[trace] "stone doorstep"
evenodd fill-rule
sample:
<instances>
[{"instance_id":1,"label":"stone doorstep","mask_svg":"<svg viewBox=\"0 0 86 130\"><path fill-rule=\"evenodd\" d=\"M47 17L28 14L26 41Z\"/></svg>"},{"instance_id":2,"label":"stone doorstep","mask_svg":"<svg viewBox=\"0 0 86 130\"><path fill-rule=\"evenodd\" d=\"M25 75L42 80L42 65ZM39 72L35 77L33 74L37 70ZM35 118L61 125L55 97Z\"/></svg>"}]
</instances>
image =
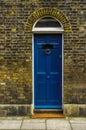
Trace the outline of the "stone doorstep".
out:
<instances>
[{"instance_id":1,"label":"stone doorstep","mask_svg":"<svg viewBox=\"0 0 86 130\"><path fill-rule=\"evenodd\" d=\"M66 117L62 114L56 113L36 113L32 115L32 119L45 118L64 118Z\"/></svg>"}]
</instances>

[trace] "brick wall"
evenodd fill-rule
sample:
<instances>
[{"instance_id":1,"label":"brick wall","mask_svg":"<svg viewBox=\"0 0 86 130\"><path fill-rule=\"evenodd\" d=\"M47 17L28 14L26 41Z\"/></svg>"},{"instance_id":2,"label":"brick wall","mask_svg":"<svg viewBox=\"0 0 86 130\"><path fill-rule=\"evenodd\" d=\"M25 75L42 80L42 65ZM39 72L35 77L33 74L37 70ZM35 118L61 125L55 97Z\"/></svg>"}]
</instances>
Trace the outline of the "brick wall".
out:
<instances>
[{"instance_id":1,"label":"brick wall","mask_svg":"<svg viewBox=\"0 0 86 130\"><path fill-rule=\"evenodd\" d=\"M85 0L33 0L0 0L0 104L31 104L32 102L32 33L28 31L26 31L25 26L27 22L29 16L35 11L39 9L44 7L48 7L58 9L62 11L65 16L67 16L70 22L72 28L72 32L64 33L64 102L67 103L84 104L86 100L86 6L85 8L86 3Z\"/></svg>"}]
</instances>

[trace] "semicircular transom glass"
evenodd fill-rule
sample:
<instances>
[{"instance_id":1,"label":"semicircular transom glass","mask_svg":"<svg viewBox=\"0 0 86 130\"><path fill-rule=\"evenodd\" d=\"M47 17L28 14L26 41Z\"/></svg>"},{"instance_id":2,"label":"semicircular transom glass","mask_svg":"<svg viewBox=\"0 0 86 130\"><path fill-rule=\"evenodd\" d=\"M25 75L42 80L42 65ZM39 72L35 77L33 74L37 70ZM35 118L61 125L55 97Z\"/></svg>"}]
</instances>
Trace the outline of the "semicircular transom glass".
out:
<instances>
[{"instance_id":1,"label":"semicircular transom glass","mask_svg":"<svg viewBox=\"0 0 86 130\"><path fill-rule=\"evenodd\" d=\"M35 27L38 27L40 28L47 27L47 28L50 27L48 28L52 27L50 28L55 27L61 27L61 25L55 18L49 17L45 17L41 19L36 23Z\"/></svg>"}]
</instances>

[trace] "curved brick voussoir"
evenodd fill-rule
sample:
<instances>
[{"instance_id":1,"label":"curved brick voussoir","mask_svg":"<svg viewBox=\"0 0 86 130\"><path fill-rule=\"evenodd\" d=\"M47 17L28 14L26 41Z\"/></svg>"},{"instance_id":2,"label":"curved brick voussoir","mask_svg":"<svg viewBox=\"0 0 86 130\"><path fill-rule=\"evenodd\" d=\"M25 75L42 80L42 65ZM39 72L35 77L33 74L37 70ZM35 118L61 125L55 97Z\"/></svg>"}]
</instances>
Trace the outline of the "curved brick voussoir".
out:
<instances>
[{"instance_id":1,"label":"curved brick voussoir","mask_svg":"<svg viewBox=\"0 0 86 130\"><path fill-rule=\"evenodd\" d=\"M33 26L37 20L39 20L41 17L49 15L50 16L54 17L59 20L62 24L64 29L64 32L72 32L71 25L68 19L60 10L49 8L42 8L32 13L28 18L28 20L26 24L26 28L28 31L32 31Z\"/></svg>"}]
</instances>

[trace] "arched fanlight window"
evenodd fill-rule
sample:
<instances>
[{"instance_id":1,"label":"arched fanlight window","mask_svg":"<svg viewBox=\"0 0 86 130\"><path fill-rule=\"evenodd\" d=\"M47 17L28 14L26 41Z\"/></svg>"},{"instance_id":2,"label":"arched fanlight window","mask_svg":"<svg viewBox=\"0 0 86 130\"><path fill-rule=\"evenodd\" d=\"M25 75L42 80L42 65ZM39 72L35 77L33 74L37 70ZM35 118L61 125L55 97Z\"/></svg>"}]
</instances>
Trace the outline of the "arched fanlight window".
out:
<instances>
[{"instance_id":1,"label":"arched fanlight window","mask_svg":"<svg viewBox=\"0 0 86 130\"><path fill-rule=\"evenodd\" d=\"M45 17L43 18L36 23L35 27L61 27L60 23L55 19L51 17Z\"/></svg>"},{"instance_id":2,"label":"arched fanlight window","mask_svg":"<svg viewBox=\"0 0 86 130\"><path fill-rule=\"evenodd\" d=\"M52 17L48 16L42 18L37 22L36 22L33 28L33 31L38 31L36 32L41 31L47 31L45 32L52 31L50 32L55 31L53 32L58 31L64 31L62 25L59 21Z\"/></svg>"}]
</instances>

